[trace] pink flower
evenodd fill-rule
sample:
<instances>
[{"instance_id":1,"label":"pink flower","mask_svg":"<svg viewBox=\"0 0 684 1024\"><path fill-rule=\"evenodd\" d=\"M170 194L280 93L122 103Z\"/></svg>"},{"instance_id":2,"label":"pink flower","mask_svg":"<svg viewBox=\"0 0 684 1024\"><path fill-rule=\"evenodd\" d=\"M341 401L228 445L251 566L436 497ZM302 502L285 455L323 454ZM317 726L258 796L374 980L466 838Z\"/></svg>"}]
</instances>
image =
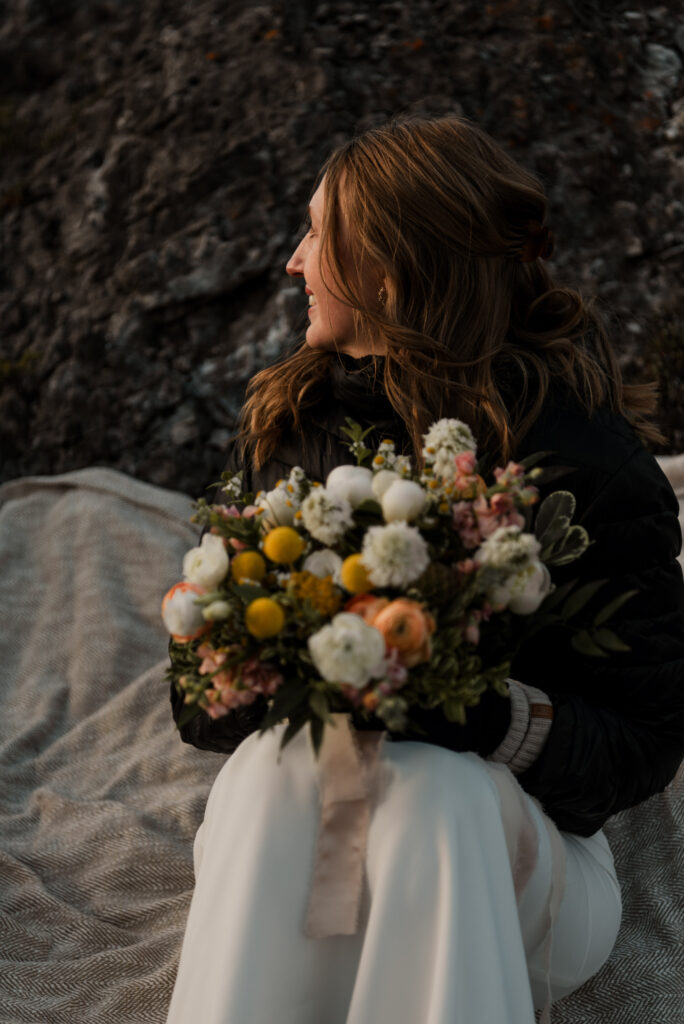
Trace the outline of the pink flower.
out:
<instances>
[{"instance_id":1,"label":"pink flower","mask_svg":"<svg viewBox=\"0 0 684 1024\"><path fill-rule=\"evenodd\" d=\"M494 471L494 475L496 482L506 486L522 483L525 474L525 470L523 466L510 460L505 468L498 467Z\"/></svg>"},{"instance_id":2,"label":"pink flower","mask_svg":"<svg viewBox=\"0 0 684 1024\"><path fill-rule=\"evenodd\" d=\"M203 643L197 649L197 655L203 659L201 664L198 670L200 674L210 674L220 667L225 663L227 656L226 652L217 651L211 647L208 643Z\"/></svg>"},{"instance_id":3,"label":"pink flower","mask_svg":"<svg viewBox=\"0 0 684 1024\"><path fill-rule=\"evenodd\" d=\"M467 558L456 563L456 567L462 574L468 575L476 571L480 568L480 563L475 559Z\"/></svg>"},{"instance_id":4,"label":"pink flower","mask_svg":"<svg viewBox=\"0 0 684 1024\"><path fill-rule=\"evenodd\" d=\"M284 681L283 675L270 663L261 661L258 657L252 657L244 662L241 668L241 682L255 693L260 693L267 697L274 695L278 688Z\"/></svg>"},{"instance_id":5,"label":"pink flower","mask_svg":"<svg viewBox=\"0 0 684 1024\"><path fill-rule=\"evenodd\" d=\"M228 506L224 505L219 507L218 511L224 519L236 518L240 518L240 513L236 506L232 505Z\"/></svg>"},{"instance_id":6,"label":"pink flower","mask_svg":"<svg viewBox=\"0 0 684 1024\"><path fill-rule=\"evenodd\" d=\"M473 505L469 502L465 501L461 501L454 504L452 508L452 515L453 527L458 533L465 547L471 549L479 547L482 541L482 537L473 510Z\"/></svg>"},{"instance_id":7,"label":"pink flower","mask_svg":"<svg viewBox=\"0 0 684 1024\"><path fill-rule=\"evenodd\" d=\"M515 509L512 495L505 493L500 493L493 496L489 501L481 494L472 505L477 518L477 522L482 538L487 539L498 528L504 526L517 526L522 528L524 524L524 518Z\"/></svg>"},{"instance_id":8,"label":"pink flower","mask_svg":"<svg viewBox=\"0 0 684 1024\"><path fill-rule=\"evenodd\" d=\"M479 626L474 622L470 622L465 628L464 633L464 637L467 642L473 645L479 644L480 634Z\"/></svg>"},{"instance_id":9,"label":"pink flower","mask_svg":"<svg viewBox=\"0 0 684 1024\"><path fill-rule=\"evenodd\" d=\"M471 451L464 451L455 457L455 464L459 473L465 475L469 475L474 473L476 462L475 454Z\"/></svg>"},{"instance_id":10,"label":"pink flower","mask_svg":"<svg viewBox=\"0 0 684 1024\"><path fill-rule=\"evenodd\" d=\"M236 538L230 538L229 543L235 551L241 551L247 548L248 546L246 543Z\"/></svg>"}]
</instances>

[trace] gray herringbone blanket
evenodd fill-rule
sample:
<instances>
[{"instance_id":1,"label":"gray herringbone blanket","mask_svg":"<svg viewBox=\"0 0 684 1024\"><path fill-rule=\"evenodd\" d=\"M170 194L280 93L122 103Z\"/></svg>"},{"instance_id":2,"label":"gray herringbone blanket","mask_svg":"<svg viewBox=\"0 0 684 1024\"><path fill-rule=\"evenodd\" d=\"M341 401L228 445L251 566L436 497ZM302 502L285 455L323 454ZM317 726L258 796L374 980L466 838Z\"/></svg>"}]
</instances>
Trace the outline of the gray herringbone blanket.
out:
<instances>
[{"instance_id":1,"label":"gray herringbone blanket","mask_svg":"<svg viewBox=\"0 0 684 1024\"><path fill-rule=\"evenodd\" d=\"M224 759L181 744L172 721L164 678L167 639L159 617L160 595L178 579L182 556L199 534L189 522L191 499L106 469L91 468L55 477L25 478L0 485L0 875L0 1021L4 1024L139 1024L164 1022L193 885L192 842L210 786ZM610 821L606 830L614 850L625 901L622 931L609 962L596 978L553 1009L557 1024L609 1021L613 1024L680 1024L683 1019L682 868L684 821L681 793L673 783L666 792ZM667 466L684 493L684 457Z\"/></svg>"}]
</instances>

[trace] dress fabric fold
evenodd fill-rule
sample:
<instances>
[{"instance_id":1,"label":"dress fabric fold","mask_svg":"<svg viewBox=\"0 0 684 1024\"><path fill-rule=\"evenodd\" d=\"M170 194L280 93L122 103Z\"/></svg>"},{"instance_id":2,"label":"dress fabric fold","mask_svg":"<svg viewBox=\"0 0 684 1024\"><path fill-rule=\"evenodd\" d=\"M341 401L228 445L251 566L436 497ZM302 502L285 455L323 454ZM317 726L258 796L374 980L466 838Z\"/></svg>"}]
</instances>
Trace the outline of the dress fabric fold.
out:
<instances>
[{"instance_id":1,"label":"dress fabric fold","mask_svg":"<svg viewBox=\"0 0 684 1024\"><path fill-rule=\"evenodd\" d=\"M549 954L552 998L563 996L600 968L612 949L620 922L620 893L608 844L602 831L587 839L561 833L566 863L565 892L555 920L551 950L548 946L548 910L552 884L552 844L542 810L526 793L525 817L538 830L534 868L516 894L510 837L506 835L501 793L489 765L475 753L459 753L421 742L383 743L377 760L377 780L370 807L359 913L354 933L309 937L306 926L321 820L320 779L308 731L303 729L279 752L284 723L267 732L248 736L224 765L214 782L194 847L196 882L167 1024L200 1020L205 1024L331 1024L453 1024L459 1020L475 1024L534 1024L534 1009L547 1001L546 971Z\"/></svg>"}]
</instances>

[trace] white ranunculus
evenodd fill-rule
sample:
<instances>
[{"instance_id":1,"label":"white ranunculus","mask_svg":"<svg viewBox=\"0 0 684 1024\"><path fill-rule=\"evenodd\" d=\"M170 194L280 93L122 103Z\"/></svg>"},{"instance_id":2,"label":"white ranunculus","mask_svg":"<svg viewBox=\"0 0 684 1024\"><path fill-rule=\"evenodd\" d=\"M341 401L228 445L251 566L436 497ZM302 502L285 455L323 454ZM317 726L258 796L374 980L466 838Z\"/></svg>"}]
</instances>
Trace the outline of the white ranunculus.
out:
<instances>
[{"instance_id":1,"label":"white ranunculus","mask_svg":"<svg viewBox=\"0 0 684 1024\"><path fill-rule=\"evenodd\" d=\"M519 572L508 582L507 586L511 595L507 605L510 611L522 615L531 614L536 611L542 602L553 588L550 573L544 564L535 559L526 568Z\"/></svg>"},{"instance_id":2,"label":"white ranunculus","mask_svg":"<svg viewBox=\"0 0 684 1024\"><path fill-rule=\"evenodd\" d=\"M256 506L265 510L262 516L262 522L271 527L293 524L295 513L300 505L286 486L281 484L257 498L255 502Z\"/></svg>"},{"instance_id":3,"label":"white ranunculus","mask_svg":"<svg viewBox=\"0 0 684 1024\"><path fill-rule=\"evenodd\" d=\"M364 500L375 498L372 485L373 481L373 474L371 470L363 466L343 465L335 468L327 475L325 487L328 492L345 499L354 508L361 504Z\"/></svg>"},{"instance_id":4,"label":"white ranunculus","mask_svg":"<svg viewBox=\"0 0 684 1024\"><path fill-rule=\"evenodd\" d=\"M200 627L204 625L204 620L201 607L196 602L199 595L194 591L178 589L167 601L162 612L162 617L165 625L170 634L181 636L190 636Z\"/></svg>"},{"instance_id":5,"label":"white ranunculus","mask_svg":"<svg viewBox=\"0 0 684 1024\"><path fill-rule=\"evenodd\" d=\"M402 479L399 473L392 470L385 469L381 469L374 474L372 484L373 494L379 502L387 490L394 482Z\"/></svg>"},{"instance_id":6,"label":"white ranunculus","mask_svg":"<svg viewBox=\"0 0 684 1024\"><path fill-rule=\"evenodd\" d=\"M340 571L342 564L342 559L337 553L330 549L324 549L315 551L308 556L303 563L303 570L311 573L321 578L331 576L334 583L341 585Z\"/></svg>"},{"instance_id":7,"label":"white ranunculus","mask_svg":"<svg viewBox=\"0 0 684 1024\"><path fill-rule=\"evenodd\" d=\"M315 666L325 680L334 683L345 683L360 689L368 683L370 679L383 677L385 670L385 640L379 631L366 623L359 615L341 612L337 614L330 623L308 638L308 648Z\"/></svg>"},{"instance_id":8,"label":"white ranunculus","mask_svg":"<svg viewBox=\"0 0 684 1024\"><path fill-rule=\"evenodd\" d=\"M223 600L217 600L204 607L202 614L205 621L218 621L226 619L230 613L230 607L229 603Z\"/></svg>"},{"instance_id":9,"label":"white ranunculus","mask_svg":"<svg viewBox=\"0 0 684 1024\"><path fill-rule=\"evenodd\" d=\"M183 573L186 580L199 585L209 590L214 589L226 576L229 566L229 559L222 537L207 532L202 538L200 546L193 548L186 553L183 560Z\"/></svg>"},{"instance_id":10,"label":"white ranunculus","mask_svg":"<svg viewBox=\"0 0 684 1024\"><path fill-rule=\"evenodd\" d=\"M381 501L383 516L386 522L402 521L411 521L417 518L424 509L426 502L426 493L418 483L407 480L398 479L391 484L384 494Z\"/></svg>"}]
</instances>

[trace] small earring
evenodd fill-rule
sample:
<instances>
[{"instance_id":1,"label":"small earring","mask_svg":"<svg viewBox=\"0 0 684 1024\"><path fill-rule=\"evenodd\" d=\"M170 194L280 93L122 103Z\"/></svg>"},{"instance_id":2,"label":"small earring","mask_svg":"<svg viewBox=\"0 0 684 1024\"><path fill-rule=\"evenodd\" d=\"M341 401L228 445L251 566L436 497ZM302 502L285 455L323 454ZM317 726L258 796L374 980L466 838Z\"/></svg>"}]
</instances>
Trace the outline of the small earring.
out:
<instances>
[{"instance_id":1,"label":"small earring","mask_svg":"<svg viewBox=\"0 0 684 1024\"><path fill-rule=\"evenodd\" d=\"M385 303L387 293L385 288L383 284L380 288L378 292L378 301L381 306Z\"/></svg>"}]
</instances>

